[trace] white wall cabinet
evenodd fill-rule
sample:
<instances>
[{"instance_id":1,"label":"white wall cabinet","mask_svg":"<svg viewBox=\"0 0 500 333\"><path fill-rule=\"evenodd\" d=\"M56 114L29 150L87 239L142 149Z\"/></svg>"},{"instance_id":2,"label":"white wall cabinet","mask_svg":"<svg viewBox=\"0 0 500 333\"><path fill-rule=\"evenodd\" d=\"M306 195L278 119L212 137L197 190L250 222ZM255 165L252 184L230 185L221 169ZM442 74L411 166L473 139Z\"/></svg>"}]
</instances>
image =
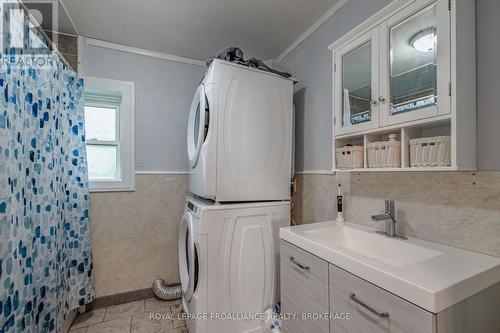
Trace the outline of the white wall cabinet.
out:
<instances>
[{"instance_id":1,"label":"white wall cabinet","mask_svg":"<svg viewBox=\"0 0 500 333\"><path fill-rule=\"evenodd\" d=\"M335 73L335 81L340 83L335 91L336 115L336 132L340 134L353 133L378 127L379 105L377 98L379 91L379 64L378 60L379 50L379 32L377 28L374 28L339 49L335 54L335 63L337 67Z\"/></svg>"},{"instance_id":2,"label":"white wall cabinet","mask_svg":"<svg viewBox=\"0 0 500 333\"><path fill-rule=\"evenodd\" d=\"M333 53L333 104L334 122L333 171L337 171L334 149L347 145L365 145L376 140L385 140L388 134L397 134L400 139L411 133L408 139L418 138L425 133L440 135L450 135L452 140L451 164L441 170L476 170L475 154L476 126L475 95L475 1L465 0L396 0L330 46ZM414 171L436 169L411 167L403 162L397 170ZM401 161L408 161L408 142L402 142ZM366 166L355 171L371 170ZM436 132L435 128L442 129Z\"/></svg>"},{"instance_id":3,"label":"white wall cabinet","mask_svg":"<svg viewBox=\"0 0 500 333\"><path fill-rule=\"evenodd\" d=\"M448 87L451 83L450 60L450 30L449 25L451 13L448 9L448 1L416 1L395 14L379 26L381 40L380 55L381 87L380 127L433 117L450 113L451 98Z\"/></svg>"},{"instance_id":4,"label":"white wall cabinet","mask_svg":"<svg viewBox=\"0 0 500 333\"><path fill-rule=\"evenodd\" d=\"M286 315L294 312L300 319L303 314L329 314L330 320L284 319L282 329L283 333L368 333L455 333L500 332L500 282L438 313L431 313L367 281L317 257L287 242L281 240L281 295L282 313ZM346 320L345 313L349 313L350 317Z\"/></svg>"}]
</instances>

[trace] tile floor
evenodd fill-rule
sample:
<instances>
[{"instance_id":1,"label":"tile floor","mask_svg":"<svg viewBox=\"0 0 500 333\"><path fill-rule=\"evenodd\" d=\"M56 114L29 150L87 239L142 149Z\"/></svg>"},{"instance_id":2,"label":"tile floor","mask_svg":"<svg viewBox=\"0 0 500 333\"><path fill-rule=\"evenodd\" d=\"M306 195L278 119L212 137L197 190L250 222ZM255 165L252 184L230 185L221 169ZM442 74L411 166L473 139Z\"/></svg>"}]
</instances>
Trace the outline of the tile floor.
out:
<instances>
[{"instance_id":1,"label":"tile floor","mask_svg":"<svg viewBox=\"0 0 500 333\"><path fill-rule=\"evenodd\" d=\"M187 333L185 322L176 318L182 310L181 301L163 301L153 298L149 299L143 300L93 310L77 316L70 329L70 333ZM158 318L165 318L166 313L169 316L165 319L150 319L154 315Z\"/></svg>"}]
</instances>

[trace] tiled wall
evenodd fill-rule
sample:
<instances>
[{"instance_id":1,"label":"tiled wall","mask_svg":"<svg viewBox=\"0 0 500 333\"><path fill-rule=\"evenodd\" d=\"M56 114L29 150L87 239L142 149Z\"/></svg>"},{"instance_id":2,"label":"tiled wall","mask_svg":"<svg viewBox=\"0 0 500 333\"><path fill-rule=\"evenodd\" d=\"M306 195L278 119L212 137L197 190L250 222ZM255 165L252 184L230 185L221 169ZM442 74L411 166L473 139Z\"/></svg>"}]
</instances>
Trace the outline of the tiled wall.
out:
<instances>
[{"instance_id":1,"label":"tiled wall","mask_svg":"<svg viewBox=\"0 0 500 333\"><path fill-rule=\"evenodd\" d=\"M49 38L52 34L57 37L57 48L61 54L70 65L73 70L77 71L78 67L78 55L77 36L68 35L64 34L60 34L53 32L55 33L46 33Z\"/></svg>"},{"instance_id":2,"label":"tiled wall","mask_svg":"<svg viewBox=\"0 0 500 333\"><path fill-rule=\"evenodd\" d=\"M324 221L333 219L336 215L336 198L337 182L335 176L327 175L295 175L296 185L296 191L292 198L293 209L292 210L292 223L300 224L307 223Z\"/></svg>"},{"instance_id":3,"label":"tiled wall","mask_svg":"<svg viewBox=\"0 0 500 333\"><path fill-rule=\"evenodd\" d=\"M397 232L414 237L497 256L500 256L500 172L368 172L364 173L340 173L336 175L297 175L297 192L294 198L294 220L296 224L316 222L334 219L336 214L335 200L337 192L337 185L340 181L345 194L345 216L347 221L382 228L384 223L372 223L369 216L383 212L385 199L395 200L397 213Z\"/></svg>"},{"instance_id":4,"label":"tiled wall","mask_svg":"<svg viewBox=\"0 0 500 333\"><path fill-rule=\"evenodd\" d=\"M170 283L179 282L177 245L178 227L184 208L184 201L187 194L188 175L136 175L136 192L92 193L90 210L93 240L93 252L96 268L96 283L97 297L107 296L135 291L151 287L152 280L161 277ZM186 131L189 106L200 79L205 71L205 67L177 62L84 44L82 53L86 75L110 79L135 82L136 103L135 110L135 165L137 171L166 170L181 171L187 168L186 141Z\"/></svg>"},{"instance_id":5,"label":"tiled wall","mask_svg":"<svg viewBox=\"0 0 500 333\"><path fill-rule=\"evenodd\" d=\"M183 213L184 203L187 193L187 175L136 175L136 192L91 193L90 208L90 218L92 237L92 248L95 268L96 290L97 297L112 295L149 288L155 278L163 278L169 283L179 283L177 244L178 232L178 226Z\"/></svg>"},{"instance_id":6,"label":"tiled wall","mask_svg":"<svg viewBox=\"0 0 500 333\"><path fill-rule=\"evenodd\" d=\"M62 55L68 62L73 69L73 70L77 71L78 67L78 56L77 37L75 36L66 35L62 34L58 34L58 50Z\"/></svg>"}]
</instances>

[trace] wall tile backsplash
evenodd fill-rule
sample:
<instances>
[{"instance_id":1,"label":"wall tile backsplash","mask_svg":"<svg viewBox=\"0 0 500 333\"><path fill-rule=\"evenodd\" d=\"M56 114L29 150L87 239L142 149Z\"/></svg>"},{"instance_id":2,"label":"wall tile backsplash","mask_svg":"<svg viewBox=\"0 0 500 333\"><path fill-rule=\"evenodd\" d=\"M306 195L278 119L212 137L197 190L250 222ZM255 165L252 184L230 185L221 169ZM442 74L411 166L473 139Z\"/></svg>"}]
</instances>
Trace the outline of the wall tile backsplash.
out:
<instances>
[{"instance_id":1,"label":"wall tile backsplash","mask_svg":"<svg viewBox=\"0 0 500 333\"><path fill-rule=\"evenodd\" d=\"M367 172L363 173L339 173L335 175L297 175L298 190L294 198L294 220L296 224L316 222L334 219L336 214L335 201L338 181L342 184L345 197L344 204L344 213L347 221L382 228L384 222L372 222L369 216L383 212L385 199L395 200L396 204L398 232L413 237L493 255L500 256L500 196L500 172Z\"/></svg>"},{"instance_id":2,"label":"wall tile backsplash","mask_svg":"<svg viewBox=\"0 0 500 333\"><path fill-rule=\"evenodd\" d=\"M91 193L90 200L90 220L92 235L92 246L95 269L96 297L100 297L149 288L155 278L163 278L169 283L179 283L177 244L178 234L178 226L184 210L184 203L187 195L188 175L136 175L136 190L132 192L125 192Z\"/></svg>"}]
</instances>

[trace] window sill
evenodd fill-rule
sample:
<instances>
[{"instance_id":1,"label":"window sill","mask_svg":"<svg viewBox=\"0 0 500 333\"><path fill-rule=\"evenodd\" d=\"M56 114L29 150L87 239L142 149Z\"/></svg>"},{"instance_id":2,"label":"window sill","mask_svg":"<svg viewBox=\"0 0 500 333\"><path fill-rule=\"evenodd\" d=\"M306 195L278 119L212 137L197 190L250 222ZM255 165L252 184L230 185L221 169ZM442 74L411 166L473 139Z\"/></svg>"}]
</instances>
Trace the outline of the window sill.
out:
<instances>
[{"instance_id":1,"label":"window sill","mask_svg":"<svg viewBox=\"0 0 500 333\"><path fill-rule=\"evenodd\" d=\"M135 177L132 177L126 180L111 180L103 181L105 180L99 181L89 181L89 192L93 193L94 192L130 192L135 191Z\"/></svg>"}]
</instances>

